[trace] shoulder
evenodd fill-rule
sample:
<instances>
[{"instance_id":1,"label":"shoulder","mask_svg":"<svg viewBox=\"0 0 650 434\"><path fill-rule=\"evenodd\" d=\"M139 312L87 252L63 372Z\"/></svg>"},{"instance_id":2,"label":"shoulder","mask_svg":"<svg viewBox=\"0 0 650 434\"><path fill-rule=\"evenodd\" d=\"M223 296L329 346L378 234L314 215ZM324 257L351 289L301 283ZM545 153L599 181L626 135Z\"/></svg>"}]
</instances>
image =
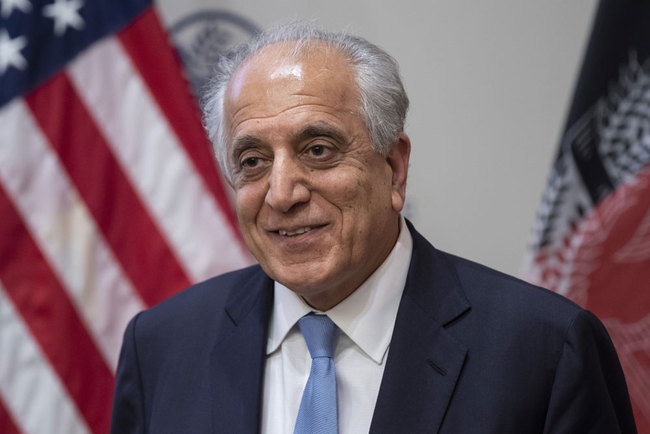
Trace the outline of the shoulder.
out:
<instances>
[{"instance_id":1,"label":"shoulder","mask_svg":"<svg viewBox=\"0 0 650 434\"><path fill-rule=\"evenodd\" d=\"M462 372L456 388L454 402L447 417L461 425L473 423L465 418L468 404L478 419L493 423L495 431L504 431L505 426L517 426L507 432L572 432L579 427L593 426L593 414L603 415L603 432L617 432L616 423L633 426L624 379L613 345L602 323L592 314L561 295L476 263L436 249L416 233L410 276L417 286L413 292L420 308L429 310L442 327L440 333L452 339L466 354ZM455 309L455 315L450 316L440 312L451 307ZM494 408L514 411L495 412ZM573 411L565 411L568 405Z\"/></svg>"},{"instance_id":2,"label":"shoulder","mask_svg":"<svg viewBox=\"0 0 650 434\"><path fill-rule=\"evenodd\" d=\"M449 330L475 347L481 347L487 343L501 350L503 356L516 354L519 359L536 358L549 368L557 363L567 345L575 341L577 336L592 342L600 342L610 347L608 334L597 317L565 297L551 291L468 260L449 254L441 252L454 270L470 306L465 319L452 326Z\"/></svg>"},{"instance_id":3,"label":"shoulder","mask_svg":"<svg viewBox=\"0 0 650 434\"><path fill-rule=\"evenodd\" d=\"M571 318L583 311L581 307L565 297L559 294L469 260L444 252L440 252L454 269L462 287L473 308L484 306L486 310L495 310L504 315L521 313L521 309L525 309L528 316L533 312L539 312L546 316L561 318Z\"/></svg>"},{"instance_id":4,"label":"shoulder","mask_svg":"<svg viewBox=\"0 0 650 434\"><path fill-rule=\"evenodd\" d=\"M418 287L412 292L419 301L419 305L429 309L442 324L455 320L448 330L466 342L481 346L488 342L500 341L504 345L510 344L522 348L529 348L543 341L555 348L560 348L575 321L599 321L579 306L561 295L477 263L437 249L411 227L411 232L414 240L410 276ZM449 315L447 311L451 305L458 314Z\"/></svg>"},{"instance_id":5,"label":"shoulder","mask_svg":"<svg viewBox=\"0 0 650 434\"><path fill-rule=\"evenodd\" d=\"M584 310L561 295L477 263L437 249L431 244L410 225L414 243L410 272L412 280L425 287L420 289L421 299L434 305L432 309L437 310L436 304L441 305L449 299L463 300L462 304L469 306L468 315L481 321L534 323L539 320L544 323L551 322L565 326Z\"/></svg>"},{"instance_id":6,"label":"shoulder","mask_svg":"<svg viewBox=\"0 0 650 434\"><path fill-rule=\"evenodd\" d=\"M166 338L177 333L181 330L186 334L199 333L218 323L227 314L226 309L228 305L237 305L240 300L254 297L260 292L264 290L271 281L257 264L246 268L223 274L193 285L158 304L140 313L131 321L136 336L150 338L156 336Z\"/></svg>"}]
</instances>

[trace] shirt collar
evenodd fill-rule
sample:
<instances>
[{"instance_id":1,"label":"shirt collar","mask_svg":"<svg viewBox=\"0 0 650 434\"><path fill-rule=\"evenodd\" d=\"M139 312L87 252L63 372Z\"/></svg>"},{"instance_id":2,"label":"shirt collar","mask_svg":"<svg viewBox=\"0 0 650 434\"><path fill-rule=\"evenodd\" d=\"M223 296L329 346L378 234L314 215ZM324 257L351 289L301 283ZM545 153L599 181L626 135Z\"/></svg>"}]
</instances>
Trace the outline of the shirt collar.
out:
<instances>
[{"instance_id":1,"label":"shirt collar","mask_svg":"<svg viewBox=\"0 0 650 434\"><path fill-rule=\"evenodd\" d=\"M412 252L412 238L403 217L400 217L400 232L397 242L386 259L360 287L340 303L324 313L362 350L377 363L381 363L387 351L391 338L399 304L406 280ZM315 310L298 295L280 283L275 282L274 287L275 295L267 345L267 355L277 350L286 336L301 317Z\"/></svg>"}]
</instances>

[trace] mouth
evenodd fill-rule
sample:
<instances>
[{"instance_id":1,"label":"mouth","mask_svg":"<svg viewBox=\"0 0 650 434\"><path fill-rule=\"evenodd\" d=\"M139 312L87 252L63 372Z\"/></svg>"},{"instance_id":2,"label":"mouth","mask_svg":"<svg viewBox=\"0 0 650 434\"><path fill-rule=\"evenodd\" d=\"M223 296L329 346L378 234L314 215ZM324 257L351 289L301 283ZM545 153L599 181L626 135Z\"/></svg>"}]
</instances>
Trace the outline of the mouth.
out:
<instances>
[{"instance_id":1,"label":"mouth","mask_svg":"<svg viewBox=\"0 0 650 434\"><path fill-rule=\"evenodd\" d=\"M301 235L308 232L312 230L312 228L310 227L302 227L304 228L299 228L295 230L290 231L284 230L281 229L277 231L278 234L282 236L292 237L294 236Z\"/></svg>"},{"instance_id":2,"label":"mouth","mask_svg":"<svg viewBox=\"0 0 650 434\"><path fill-rule=\"evenodd\" d=\"M279 229L270 231L282 237L297 237L303 235L307 233L327 226L325 223L320 225L305 226L299 227L295 227L283 229Z\"/></svg>"}]
</instances>

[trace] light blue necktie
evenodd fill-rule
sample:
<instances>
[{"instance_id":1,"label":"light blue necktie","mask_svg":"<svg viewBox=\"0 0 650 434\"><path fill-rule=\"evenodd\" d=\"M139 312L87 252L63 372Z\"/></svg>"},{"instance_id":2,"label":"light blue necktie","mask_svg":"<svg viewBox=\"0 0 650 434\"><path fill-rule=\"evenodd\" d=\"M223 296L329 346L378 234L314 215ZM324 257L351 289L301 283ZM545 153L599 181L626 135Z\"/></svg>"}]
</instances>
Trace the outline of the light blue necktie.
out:
<instances>
[{"instance_id":1,"label":"light blue necktie","mask_svg":"<svg viewBox=\"0 0 650 434\"><path fill-rule=\"evenodd\" d=\"M308 347L312 360L310 375L304 390L295 427L294 434L336 434L338 430L337 403L335 369L333 357L335 352L338 328L326 315L317 315L312 313L303 317L298 321L299 327Z\"/></svg>"}]
</instances>

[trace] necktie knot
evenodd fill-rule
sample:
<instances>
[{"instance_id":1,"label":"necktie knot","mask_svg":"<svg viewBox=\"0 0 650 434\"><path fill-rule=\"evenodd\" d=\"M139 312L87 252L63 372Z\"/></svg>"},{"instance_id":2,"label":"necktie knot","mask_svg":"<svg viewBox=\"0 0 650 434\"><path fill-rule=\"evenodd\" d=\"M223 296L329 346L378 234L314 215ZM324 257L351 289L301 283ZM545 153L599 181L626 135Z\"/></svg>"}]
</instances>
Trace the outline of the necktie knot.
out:
<instances>
[{"instance_id":1,"label":"necktie knot","mask_svg":"<svg viewBox=\"0 0 650 434\"><path fill-rule=\"evenodd\" d=\"M319 315L311 313L302 317L298 322L300 330L303 335L312 359L319 357L327 357L331 358L334 356L338 334L338 327L325 315Z\"/></svg>"}]
</instances>

